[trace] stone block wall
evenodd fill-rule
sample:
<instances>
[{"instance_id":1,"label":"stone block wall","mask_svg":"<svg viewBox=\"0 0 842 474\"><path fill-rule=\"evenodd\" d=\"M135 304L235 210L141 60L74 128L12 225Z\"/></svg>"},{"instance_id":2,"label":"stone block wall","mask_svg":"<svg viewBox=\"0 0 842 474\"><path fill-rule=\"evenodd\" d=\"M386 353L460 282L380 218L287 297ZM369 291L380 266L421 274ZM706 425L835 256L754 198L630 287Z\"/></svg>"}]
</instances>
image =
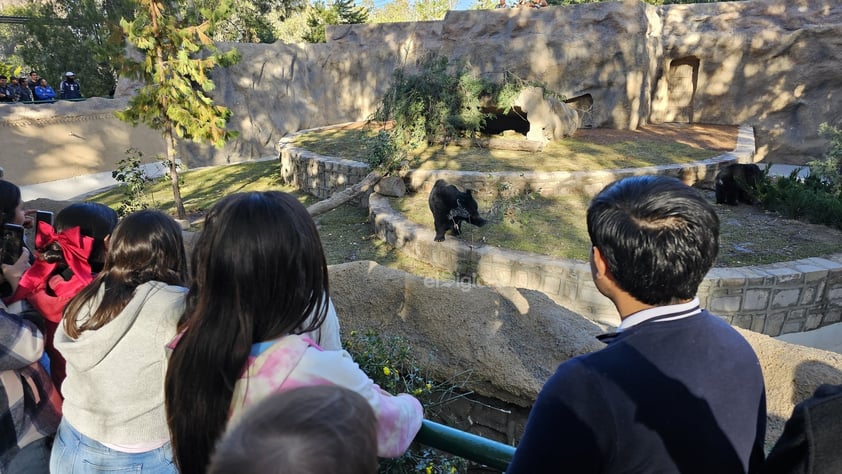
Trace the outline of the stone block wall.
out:
<instances>
[{"instance_id":1,"label":"stone block wall","mask_svg":"<svg viewBox=\"0 0 842 474\"><path fill-rule=\"evenodd\" d=\"M329 197L335 192L343 190L361 181L369 173L369 165L361 162L320 155L304 149L288 146L290 138L286 138L279 144L280 152L280 172L281 178L284 182L321 199L325 199ZM355 201L361 205L365 205L365 199Z\"/></svg>"},{"instance_id":2,"label":"stone block wall","mask_svg":"<svg viewBox=\"0 0 842 474\"><path fill-rule=\"evenodd\" d=\"M607 298L599 293L592 281L589 265L585 262L473 244L463 240L447 239L443 242L434 242L434 232L410 221L391 208L388 198L373 193L369 199L370 218L379 237L417 258L454 273L456 279L470 283L479 281L493 286L508 286L538 290L546 294L559 304L607 328L617 325L616 310ZM736 326L771 336L813 329L842 321L842 254L767 265L712 269L705 278L698 293L702 306Z\"/></svg>"}]
</instances>

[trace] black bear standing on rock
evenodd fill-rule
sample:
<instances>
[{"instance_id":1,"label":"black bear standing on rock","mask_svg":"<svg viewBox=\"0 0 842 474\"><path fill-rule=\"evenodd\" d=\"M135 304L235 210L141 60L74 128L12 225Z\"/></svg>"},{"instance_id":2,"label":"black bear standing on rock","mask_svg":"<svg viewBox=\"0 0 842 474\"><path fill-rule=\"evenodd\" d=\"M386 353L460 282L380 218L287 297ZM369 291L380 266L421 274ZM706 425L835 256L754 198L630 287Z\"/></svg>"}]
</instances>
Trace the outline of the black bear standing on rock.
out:
<instances>
[{"instance_id":1,"label":"black bear standing on rock","mask_svg":"<svg viewBox=\"0 0 842 474\"><path fill-rule=\"evenodd\" d=\"M435 241L439 242L444 241L447 230L452 230L454 235L460 235L460 226L463 221L481 227L487 222L479 216L478 207L471 190L460 192L456 186L448 184L445 180L438 179L430 193L428 203L433 216L436 234Z\"/></svg>"},{"instance_id":2,"label":"black bear standing on rock","mask_svg":"<svg viewBox=\"0 0 842 474\"><path fill-rule=\"evenodd\" d=\"M757 164L738 164L734 163L722 168L717 174L715 178L715 189L716 203L719 204L725 203L731 205L737 205L738 201L749 204L756 204L757 200L754 196L754 191L762 179L763 173Z\"/></svg>"}]
</instances>

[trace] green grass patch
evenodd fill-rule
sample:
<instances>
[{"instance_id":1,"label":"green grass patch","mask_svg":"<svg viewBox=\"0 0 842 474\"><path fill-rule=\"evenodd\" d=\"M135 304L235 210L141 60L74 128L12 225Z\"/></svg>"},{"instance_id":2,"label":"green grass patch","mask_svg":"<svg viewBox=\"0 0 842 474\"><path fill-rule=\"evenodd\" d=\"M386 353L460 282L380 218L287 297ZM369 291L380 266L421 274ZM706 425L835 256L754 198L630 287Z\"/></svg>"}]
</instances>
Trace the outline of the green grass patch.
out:
<instances>
[{"instance_id":1,"label":"green grass patch","mask_svg":"<svg viewBox=\"0 0 842 474\"><path fill-rule=\"evenodd\" d=\"M199 212L209 208L222 197L236 192L257 191L282 188L279 176L279 161L270 161L250 162L191 170L181 173L182 182L180 189L185 208L188 214ZM154 181L146 189L146 205L151 208L155 208L174 213L171 181L166 177ZM116 210L125 196L123 188L118 186L91 198ZM308 196L305 200L315 202L315 198Z\"/></svg>"},{"instance_id":2,"label":"green grass patch","mask_svg":"<svg viewBox=\"0 0 842 474\"><path fill-rule=\"evenodd\" d=\"M661 143L643 140L638 141L630 140L609 144L597 144L572 137L559 141L551 142L539 153L454 146L423 146L410 152L409 167L421 169L443 169L487 172L496 171L568 171L625 168L686 163L698 161L718 156L721 152L701 149L679 143ZM378 128L369 127L360 129L340 128L309 132L295 137L293 145L324 155L366 162L366 140L376 134Z\"/></svg>"},{"instance_id":3,"label":"green grass patch","mask_svg":"<svg viewBox=\"0 0 842 474\"><path fill-rule=\"evenodd\" d=\"M528 193L506 198L491 198L480 194L476 196L481 215L489 221L484 227L476 227L469 224L463 224L461 238L467 242L535 253L570 259L588 260L590 241L587 234L586 215L589 198L580 196L544 197L534 193ZM842 252L842 233L825 226L813 225L782 218L776 214L751 206L735 206L715 205L721 221L720 236L720 250L715 267L731 267L766 264L812 257ZM432 230L434 226L426 195L416 195L391 200L393 208L401 211L411 220ZM458 238L448 233L446 239Z\"/></svg>"}]
</instances>

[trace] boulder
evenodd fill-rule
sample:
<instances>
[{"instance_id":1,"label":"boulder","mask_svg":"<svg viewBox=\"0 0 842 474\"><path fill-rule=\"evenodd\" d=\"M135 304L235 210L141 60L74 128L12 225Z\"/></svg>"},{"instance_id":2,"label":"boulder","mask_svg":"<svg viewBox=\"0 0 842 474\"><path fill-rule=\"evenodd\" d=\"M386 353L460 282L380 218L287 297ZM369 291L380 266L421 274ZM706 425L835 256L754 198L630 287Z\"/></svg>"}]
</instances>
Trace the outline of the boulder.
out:
<instances>
[{"instance_id":1,"label":"boulder","mask_svg":"<svg viewBox=\"0 0 842 474\"><path fill-rule=\"evenodd\" d=\"M559 363L575 355L595 350L603 346L593 337L601 332L600 328L583 317L557 305L545 295L536 291L511 288L494 288L474 285L469 280L443 281L421 277L366 261L329 266L332 295L344 331L374 329L386 334L404 337L412 346L416 357L439 380L447 380L465 373L472 373L470 388L480 394L523 406L531 405L545 380L552 374Z\"/></svg>"},{"instance_id":2,"label":"boulder","mask_svg":"<svg viewBox=\"0 0 842 474\"><path fill-rule=\"evenodd\" d=\"M566 104L551 96L545 96L545 92L542 88L534 87L527 87L522 90L513 105L519 107L526 115L530 126L526 136L527 139L544 142L562 139L573 135L578 127L579 120L577 112Z\"/></svg>"},{"instance_id":3,"label":"boulder","mask_svg":"<svg viewBox=\"0 0 842 474\"><path fill-rule=\"evenodd\" d=\"M374 187L374 191L382 195L392 197L403 197L406 193L406 186L402 178L397 176L388 176L379 180L379 181Z\"/></svg>"},{"instance_id":4,"label":"boulder","mask_svg":"<svg viewBox=\"0 0 842 474\"><path fill-rule=\"evenodd\" d=\"M415 356L439 381L470 372L469 388L478 394L526 407L531 405L543 384L559 364L572 357L605 347L594 338L602 331L593 323L571 311L557 305L540 292L514 288L497 288L478 286L467 280L444 281L416 276L366 261L329 266L332 296L344 331L374 329L386 334L404 337L412 346ZM760 360L766 383L768 422L766 443L769 447L777 440L795 404L809 397L816 387L824 383L842 384L842 355L791 344L749 331L737 329L753 347Z\"/></svg>"}]
</instances>

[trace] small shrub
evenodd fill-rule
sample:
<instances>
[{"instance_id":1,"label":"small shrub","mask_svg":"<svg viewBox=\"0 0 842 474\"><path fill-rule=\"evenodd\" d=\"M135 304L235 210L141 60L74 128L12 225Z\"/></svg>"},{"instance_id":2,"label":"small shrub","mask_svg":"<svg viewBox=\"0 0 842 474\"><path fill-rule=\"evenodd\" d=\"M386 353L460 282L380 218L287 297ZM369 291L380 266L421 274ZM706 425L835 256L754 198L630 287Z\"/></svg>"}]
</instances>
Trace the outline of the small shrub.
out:
<instances>
[{"instance_id":1,"label":"small shrub","mask_svg":"<svg viewBox=\"0 0 842 474\"><path fill-rule=\"evenodd\" d=\"M396 171L407 158L407 154L396 142L395 136L385 131L381 130L377 134L370 138L365 139L365 144L367 161L371 168L379 169L386 173L390 173Z\"/></svg>"},{"instance_id":2,"label":"small shrub","mask_svg":"<svg viewBox=\"0 0 842 474\"><path fill-rule=\"evenodd\" d=\"M150 204L146 194L147 185L154 181L145 172L141 165L143 153L135 148L130 148L125 151L127 156L117 162L117 169L112 172L112 178L121 183L121 187L125 197L121 202L117 211L122 217L136 211L148 208Z\"/></svg>"},{"instance_id":3,"label":"small shrub","mask_svg":"<svg viewBox=\"0 0 842 474\"><path fill-rule=\"evenodd\" d=\"M402 337L386 336L371 330L361 333L353 330L342 344L363 371L379 386L390 393L409 393L417 397L424 407L427 416L456 398L464 396L460 391L465 381L453 381L437 382L427 376L411 353L411 347ZM443 474L448 473L465 472L468 464L466 460L440 452L431 448L420 446L413 446L401 457L394 459L381 459L379 473L413 473L417 472Z\"/></svg>"},{"instance_id":4,"label":"small shrub","mask_svg":"<svg viewBox=\"0 0 842 474\"><path fill-rule=\"evenodd\" d=\"M820 134L829 138L830 143L824 159L808 162L810 173L806 178L799 178L797 169L789 176L772 180L764 178L763 182L758 191L758 196L764 208L775 211L786 217L842 229L842 162L842 131L823 122L819 129Z\"/></svg>"}]
</instances>

